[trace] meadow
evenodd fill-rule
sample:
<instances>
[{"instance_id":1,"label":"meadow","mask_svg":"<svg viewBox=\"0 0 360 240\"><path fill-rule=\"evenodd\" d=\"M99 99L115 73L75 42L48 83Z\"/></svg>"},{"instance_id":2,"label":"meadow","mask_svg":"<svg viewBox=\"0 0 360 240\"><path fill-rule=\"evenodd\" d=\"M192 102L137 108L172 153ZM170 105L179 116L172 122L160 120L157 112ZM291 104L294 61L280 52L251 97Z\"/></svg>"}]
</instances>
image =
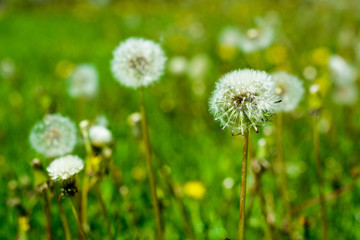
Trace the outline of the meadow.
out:
<instances>
[{"instance_id":1,"label":"meadow","mask_svg":"<svg viewBox=\"0 0 360 240\"><path fill-rule=\"evenodd\" d=\"M6 0L0 2L0 102L0 239L66 239L55 195L50 194L51 214L51 238L48 230L42 194L38 188L39 175L32 159L39 158L45 170L52 160L32 149L29 137L34 125L46 115L58 113L71 119L76 125L78 139L73 153L85 160L85 166L96 165L99 159L93 156L99 149L94 147L89 155L86 138L79 124L85 120L92 124L103 122L111 132L113 141L107 146L110 164L97 176L88 176L98 180L90 190L87 203L85 231L88 239L158 239L155 222L146 156L147 152L140 123L133 114L140 112L141 92L118 83L111 70L114 49L122 42L131 37L149 39L159 44L167 57L164 73L159 80L143 89L152 160L163 227L163 239L238 239L239 203L244 139L241 134L232 137L231 129L224 129L209 111L209 101L218 79L233 70L249 68L269 72L285 71L299 78L304 94L292 111L276 113L258 127L259 134L252 128L249 132L247 189L245 213L245 239L334 239L349 240L360 239L360 163L360 112L358 99L360 54L360 4L357 0L285 1L254 1L210 0L192 1L128 0L122 1L100 0L78 1L42 0ZM89 98L74 98L69 95L68 82L80 64L91 64L97 70L98 84L96 96ZM66 197L61 200L73 239L82 238L73 215L71 202ZM242 35L256 40L260 31L267 39L256 49L239 44ZM80 183L88 172L82 171L77 175Z\"/></svg>"}]
</instances>

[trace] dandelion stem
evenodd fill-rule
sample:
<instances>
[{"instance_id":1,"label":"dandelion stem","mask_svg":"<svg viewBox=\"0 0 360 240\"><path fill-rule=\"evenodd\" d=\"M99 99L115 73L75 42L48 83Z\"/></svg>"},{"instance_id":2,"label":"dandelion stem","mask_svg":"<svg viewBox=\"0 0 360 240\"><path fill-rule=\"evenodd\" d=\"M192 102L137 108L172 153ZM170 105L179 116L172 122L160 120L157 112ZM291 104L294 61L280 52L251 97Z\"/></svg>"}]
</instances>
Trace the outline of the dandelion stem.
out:
<instances>
[{"instance_id":1,"label":"dandelion stem","mask_svg":"<svg viewBox=\"0 0 360 240\"><path fill-rule=\"evenodd\" d=\"M246 191L246 187L247 167L248 145L249 131L248 127L247 129L246 127L244 133L243 152L242 165L241 186L240 198L239 219L239 224L238 228L239 228L238 234L238 238L239 240L243 240L244 238L244 232L245 212L245 207Z\"/></svg>"},{"instance_id":2,"label":"dandelion stem","mask_svg":"<svg viewBox=\"0 0 360 240\"><path fill-rule=\"evenodd\" d=\"M58 193L57 188L55 191L55 195L57 202L59 208L60 216L64 230L65 234L65 239L67 240L71 240L72 238L71 233L69 227L68 221L61 202L61 199Z\"/></svg>"},{"instance_id":3,"label":"dandelion stem","mask_svg":"<svg viewBox=\"0 0 360 240\"><path fill-rule=\"evenodd\" d=\"M149 179L152 198L152 202L155 215L156 226L157 234L157 238L158 240L162 240L162 225L160 212L158 200L156 190L156 185L153 167L151 160L151 152L148 131L148 127L147 123L145 105L143 88L139 89L140 100L141 122L142 126L143 138L145 146L146 161L149 173Z\"/></svg>"},{"instance_id":4,"label":"dandelion stem","mask_svg":"<svg viewBox=\"0 0 360 240\"><path fill-rule=\"evenodd\" d=\"M322 166L320 152L319 134L318 131L318 120L317 116L314 116L313 121L313 136L314 150L314 154L316 165L316 172L319 191L320 205L321 210L322 226L322 232L323 240L328 240L328 226L326 209L324 193L324 184Z\"/></svg>"},{"instance_id":5,"label":"dandelion stem","mask_svg":"<svg viewBox=\"0 0 360 240\"><path fill-rule=\"evenodd\" d=\"M276 122L277 124L277 147L278 155L277 153L279 168L280 166L280 182L283 200L284 200L285 210L285 215L284 224L286 228L288 231L290 239L292 239L292 225L291 206L289 198L287 181L286 168L286 164L284 159L283 142L283 117L282 113L278 113Z\"/></svg>"},{"instance_id":6,"label":"dandelion stem","mask_svg":"<svg viewBox=\"0 0 360 240\"><path fill-rule=\"evenodd\" d=\"M106 226L108 234L108 238L111 239L113 239L112 235L111 226L110 220L109 217L104 200L102 196L101 190L100 187L100 183L98 182L99 183L95 184L96 191L97 197L98 197L101 208L102 211L106 222Z\"/></svg>"},{"instance_id":7,"label":"dandelion stem","mask_svg":"<svg viewBox=\"0 0 360 240\"><path fill-rule=\"evenodd\" d=\"M84 230L82 225L79 219L79 218L76 208L76 202L74 197L70 197L70 198L72 205L72 211L78 227L78 230L80 234L81 239L83 240L87 240L87 237Z\"/></svg>"},{"instance_id":8,"label":"dandelion stem","mask_svg":"<svg viewBox=\"0 0 360 240\"><path fill-rule=\"evenodd\" d=\"M48 239L52 240L53 238L52 232L51 219L51 205L49 197L49 189L48 187L44 189L43 193L44 197L44 201L45 205L44 208L46 221L46 225L47 231Z\"/></svg>"},{"instance_id":9,"label":"dandelion stem","mask_svg":"<svg viewBox=\"0 0 360 240\"><path fill-rule=\"evenodd\" d=\"M82 223L83 228L87 229L87 204L89 188L89 173L88 175L90 163L92 156L92 150L90 141L88 133L87 126L80 126L82 135L83 135L84 143L87 156L86 155L85 162L85 171L83 177L82 185L82 190L80 193L80 206L79 204L80 210L80 223Z\"/></svg>"}]
</instances>

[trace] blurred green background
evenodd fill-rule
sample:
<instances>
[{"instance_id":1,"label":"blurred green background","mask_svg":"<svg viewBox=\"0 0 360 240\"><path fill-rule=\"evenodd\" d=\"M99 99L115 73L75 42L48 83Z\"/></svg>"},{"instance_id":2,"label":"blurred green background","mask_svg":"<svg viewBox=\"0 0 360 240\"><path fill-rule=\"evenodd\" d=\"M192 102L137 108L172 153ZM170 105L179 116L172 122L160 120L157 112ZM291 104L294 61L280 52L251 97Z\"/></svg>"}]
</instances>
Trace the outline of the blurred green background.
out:
<instances>
[{"instance_id":1,"label":"blurred green background","mask_svg":"<svg viewBox=\"0 0 360 240\"><path fill-rule=\"evenodd\" d=\"M183 193L185 205L189 212L197 239L236 239L237 230L242 148L242 136L232 137L230 131L220 131L220 127L208 112L208 99L216 80L228 71L240 68L253 68L270 72L284 70L302 78L306 93L297 110L284 116L284 145L291 204L295 207L318 195L312 140L313 134L312 119L309 115L311 100L308 93L309 85L316 83L322 87L322 113L320 117L321 147L326 193L354 184L343 196L327 202L330 239L360 239L360 197L358 176L360 149L360 112L357 101L349 106L339 105L330 97L334 87L330 79L327 65L330 54L339 54L355 67L360 65L360 2L355 0L289 1L282 0L272 1L119 1L103 0L81 1L12 0L0 2L0 117L1 121L0 136L0 239L15 239L19 230L19 211L8 207L10 198L19 197L28 214L27 234L29 239L45 239L42 199L36 198L32 189L33 174L30 164L32 159L39 156L30 148L28 136L32 126L48 112L58 112L78 122L84 119L94 119L99 115L106 115L115 139L114 162L122 172L124 188L119 193L109 178L104 180L102 187L117 239L153 239L154 224L144 158L137 139L133 135L127 119L131 113L139 111L138 91L123 87L113 79L110 69L113 48L128 37L144 37L160 43L168 56L167 70L161 81L146 89L146 101L151 142L156 157L171 169L171 177L178 188L195 181L196 185L190 185L196 194ZM267 134L251 132L250 158L267 159L272 167L262 176L263 191L270 209L274 211L276 224L280 229L284 212L276 168L276 144L275 125L272 121L266 128ZM219 41L223 28L230 26L245 30L253 27L257 16L274 22L274 40L268 48L247 55L234 46ZM92 63L98 68L100 82L98 98L83 103L68 96L65 82L77 64ZM165 239L187 239L179 210L174 200L165 190L162 178L157 174L166 230ZM298 239L322 239L319 204L299 211L294 218ZM265 222L260 210L257 198L247 222L246 239L263 239L265 235ZM88 215L91 231L90 239L102 239L105 234L105 226L94 196L90 196ZM54 206L53 211L54 235L59 239L63 238L60 220ZM249 167L248 204L252 199L253 175ZM175 59L180 56L187 68L177 71ZM224 187L223 180L230 177L235 185ZM260 138L266 139L266 148L257 145ZM84 152L80 142L75 152L81 156Z\"/></svg>"}]
</instances>

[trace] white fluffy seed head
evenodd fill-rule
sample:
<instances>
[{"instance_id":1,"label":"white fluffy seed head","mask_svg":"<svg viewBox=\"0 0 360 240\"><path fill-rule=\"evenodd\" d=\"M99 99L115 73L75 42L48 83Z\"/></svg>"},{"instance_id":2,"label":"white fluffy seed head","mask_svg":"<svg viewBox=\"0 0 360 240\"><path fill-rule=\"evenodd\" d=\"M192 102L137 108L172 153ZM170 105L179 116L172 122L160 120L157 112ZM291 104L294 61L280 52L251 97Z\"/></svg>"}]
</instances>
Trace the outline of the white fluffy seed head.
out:
<instances>
[{"instance_id":1,"label":"white fluffy seed head","mask_svg":"<svg viewBox=\"0 0 360 240\"><path fill-rule=\"evenodd\" d=\"M57 157L71 152L75 146L77 138L76 135L76 128L74 123L70 119L59 114L47 114L43 120L38 122L33 128L30 134L30 142L33 149L47 157Z\"/></svg>"},{"instance_id":2,"label":"white fluffy seed head","mask_svg":"<svg viewBox=\"0 0 360 240\"><path fill-rule=\"evenodd\" d=\"M356 71L353 66L352 66L344 60L341 56L337 55L332 55L329 59L328 65L331 75L332 79L336 85L345 85L350 84L355 82L357 75Z\"/></svg>"},{"instance_id":3,"label":"white fluffy seed head","mask_svg":"<svg viewBox=\"0 0 360 240\"><path fill-rule=\"evenodd\" d=\"M246 129L253 127L258 132L257 127L267 121L268 119L276 109L279 99L275 94L275 84L270 76L266 72L247 69L236 70L226 74L217 83L209 102L210 111L216 120L220 120L222 126L222 130L227 127L231 128L233 134L243 134Z\"/></svg>"},{"instance_id":4,"label":"white fluffy seed head","mask_svg":"<svg viewBox=\"0 0 360 240\"><path fill-rule=\"evenodd\" d=\"M56 181L65 180L70 178L79 172L84 168L84 163L82 159L77 156L73 155L69 155L58 158L51 162L47 169L48 173L52 180Z\"/></svg>"},{"instance_id":5,"label":"white fluffy seed head","mask_svg":"<svg viewBox=\"0 0 360 240\"><path fill-rule=\"evenodd\" d=\"M89 134L90 140L92 144L93 145L97 147L102 147L107 145L111 143L112 139L112 133L106 127L99 125L93 125L95 126L91 126L89 130Z\"/></svg>"},{"instance_id":6,"label":"white fluffy seed head","mask_svg":"<svg viewBox=\"0 0 360 240\"><path fill-rule=\"evenodd\" d=\"M238 46L243 52L248 53L249 53L260 50L265 49L270 46L273 42L275 33L272 25L268 23L261 19L257 19L255 28L248 29L246 32L241 32L239 36Z\"/></svg>"},{"instance_id":7,"label":"white fluffy seed head","mask_svg":"<svg viewBox=\"0 0 360 240\"><path fill-rule=\"evenodd\" d=\"M96 96L98 89L98 73L94 65L90 64L82 64L78 66L77 66L74 71L70 78L67 79L67 83L68 91L69 95L74 98L93 98Z\"/></svg>"},{"instance_id":8,"label":"white fluffy seed head","mask_svg":"<svg viewBox=\"0 0 360 240\"><path fill-rule=\"evenodd\" d=\"M304 88L301 80L297 77L285 72L281 71L277 72L271 74L276 86L275 90L275 94L282 100L278 105L277 112L289 112L294 110L302 99L304 92Z\"/></svg>"},{"instance_id":9,"label":"white fluffy seed head","mask_svg":"<svg viewBox=\"0 0 360 240\"><path fill-rule=\"evenodd\" d=\"M160 45L152 41L139 38L130 38L120 44L113 52L113 58L111 62L111 69L113 74L117 81L118 81L125 86L135 88L147 86L160 79L164 71L166 59L165 55Z\"/></svg>"}]
</instances>

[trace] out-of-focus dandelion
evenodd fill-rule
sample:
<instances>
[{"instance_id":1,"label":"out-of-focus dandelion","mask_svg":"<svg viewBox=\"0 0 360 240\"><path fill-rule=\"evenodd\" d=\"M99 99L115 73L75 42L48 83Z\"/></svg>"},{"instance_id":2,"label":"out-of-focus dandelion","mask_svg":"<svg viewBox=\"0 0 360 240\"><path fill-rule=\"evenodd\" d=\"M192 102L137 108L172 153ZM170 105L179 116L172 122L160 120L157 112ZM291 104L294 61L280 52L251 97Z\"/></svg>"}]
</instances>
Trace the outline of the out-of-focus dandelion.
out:
<instances>
[{"instance_id":1,"label":"out-of-focus dandelion","mask_svg":"<svg viewBox=\"0 0 360 240\"><path fill-rule=\"evenodd\" d=\"M227 127L231 128L233 134L244 133L248 127L253 127L257 133L258 131L258 127L264 123L275 111L277 107L277 103L280 101L278 97L275 93L275 84L271 77L266 72L247 69L242 70L236 70L229 73L224 76L217 82L216 87L209 101L210 111L216 120L220 120L222 126L221 131Z\"/></svg>"},{"instance_id":2,"label":"out-of-focus dandelion","mask_svg":"<svg viewBox=\"0 0 360 240\"><path fill-rule=\"evenodd\" d=\"M176 56L172 58L171 58L169 62L169 70L172 74L177 75L181 75L185 73L188 65L188 63L187 59L183 56Z\"/></svg>"},{"instance_id":3,"label":"out-of-focus dandelion","mask_svg":"<svg viewBox=\"0 0 360 240\"><path fill-rule=\"evenodd\" d=\"M198 200L201 200L204 196L206 192L206 189L202 182L198 181L190 181L184 184L183 190L184 194Z\"/></svg>"},{"instance_id":4,"label":"out-of-focus dandelion","mask_svg":"<svg viewBox=\"0 0 360 240\"><path fill-rule=\"evenodd\" d=\"M223 184L224 188L229 189L230 189L234 186L234 182L233 178L229 177L228 177L223 180Z\"/></svg>"},{"instance_id":5,"label":"out-of-focus dandelion","mask_svg":"<svg viewBox=\"0 0 360 240\"><path fill-rule=\"evenodd\" d=\"M5 58L0 61L0 77L2 77L6 79L10 79L11 78L15 75L16 69L15 63L11 59Z\"/></svg>"},{"instance_id":6,"label":"out-of-focus dandelion","mask_svg":"<svg viewBox=\"0 0 360 240\"><path fill-rule=\"evenodd\" d=\"M163 236L163 231L160 210L156 189L156 184L152 160L150 142L148 130L144 94L144 87L145 87L160 79L164 71L166 59L165 55L160 45L152 41L139 38L131 38L119 44L119 46L113 51L113 59L111 62L111 69L116 80L125 86L137 89L138 87L139 89L142 134L145 147L145 155L149 173L149 181L156 224L157 236L157 240L162 240Z\"/></svg>"},{"instance_id":7,"label":"out-of-focus dandelion","mask_svg":"<svg viewBox=\"0 0 360 240\"><path fill-rule=\"evenodd\" d=\"M354 84L350 84L348 85L340 86L336 86L332 95L332 98L335 103L342 105L351 105L355 104L358 98L358 89L356 85Z\"/></svg>"},{"instance_id":8,"label":"out-of-focus dandelion","mask_svg":"<svg viewBox=\"0 0 360 240\"><path fill-rule=\"evenodd\" d=\"M265 49L270 46L273 42L275 33L274 29L272 25L259 18L255 20L255 27L249 29L244 32L240 32L240 38L239 36L238 46L243 52L247 53L251 53L256 51Z\"/></svg>"},{"instance_id":9,"label":"out-of-focus dandelion","mask_svg":"<svg viewBox=\"0 0 360 240\"><path fill-rule=\"evenodd\" d=\"M94 65L90 64L82 64L78 66L77 66L74 71L72 75L67 79L67 86L69 95L74 98L80 98L89 99L93 98L97 95L98 87L98 73Z\"/></svg>"},{"instance_id":10,"label":"out-of-focus dandelion","mask_svg":"<svg viewBox=\"0 0 360 240\"><path fill-rule=\"evenodd\" d=\"M30 142L32 147L38 152L42 154L47 157L56 157L70 153L73 149L76 143L77 138L76 135L76 128L74 123L70 119L59 114L49 114L45 115L44 119L36 124L33 128L30 134Z\"/></svg>"},{"instance_id":11,"label":"out-of-focus dandelion","mask_svg":"<svg viewBox=\"0 0 360 240\"><path fill-rule=\"evenodd\" d=\"M142 134L141 127L141 114L137 112L130 114L127 119L128 123L130 126L131 127L133 136L137 138L141 138Z\"/></svg>"},{"instance_id":12,"label":"out-of-focus dandelion","mask_svg":"<svg viewBox=\"0 0 360 240\"><path fill-rule=\"evenodd\" d=\"M118 46L113 53L113 59L111 62L111 69L113 74L117 81L118 81L125 86L135 88L147 86L160 79L163 74L166 60L165 54L159 44L152 41L139 38L129 38Z\"/></svg>"},{"instance_id":13,"label":"out-of-focus dandelion","mask_svg":"<svg viewBox=\"0 0 360 240\"><path fill-rule=\"evenodd\" d=\"M355 82L357 74L355 68L345 61L341 56L337 55L332 55L329 59L328 66L333 80L335 84L340 85L345 85L350 84Z\"/></svg>"},{"instance_id":14,"label":"out-of-focus dandelion","mask_svg":"<svg viewBox=\"0 0 360 240\"><path fill-rule=\"evenodd\" d=\"M293 111L301 100L303 96L304 92L303 84L299 78L288 73L282 71L278 72L271 74L271 75L276 85L275 91L276 95L283 101L278 105L277 112L288 112Z\"/></svg>"},{"instance_id":15,"label":"out-of-focus dandelion","mask_svg":"<svg viewBox=\"0 0 360 240\"><path fill-rule=\"evenodd\" d=\"M112 134L110 130L103 126L99 125L94 125L89 128L89 137L92 145L98 147L102 147L108 145L112 142Z\"/></svg>"},{"instance_id":16,"label":"out-of-focus dandelion","mask_svg":"<svg viewBox=\"0 0 360 240\"><path fill-rule=\"evenodd\" d=\"M236 70L229 73L222 77L217 83L214 91L209 101L210 111L216 120L220 120L222 126L221 130L228 126L232 129L233 134L241 133L244 137L242 166L241 185L238 234L238 240L244 240L244 235L245 209L246 190L247 164L249 128L253 127L258 133L258 126L268 119L276 109L276 104L280 102L279 98L275 93L275 84L270 75L265 72L246 69L243 70Z\"/></svg>"}]
</instances>

